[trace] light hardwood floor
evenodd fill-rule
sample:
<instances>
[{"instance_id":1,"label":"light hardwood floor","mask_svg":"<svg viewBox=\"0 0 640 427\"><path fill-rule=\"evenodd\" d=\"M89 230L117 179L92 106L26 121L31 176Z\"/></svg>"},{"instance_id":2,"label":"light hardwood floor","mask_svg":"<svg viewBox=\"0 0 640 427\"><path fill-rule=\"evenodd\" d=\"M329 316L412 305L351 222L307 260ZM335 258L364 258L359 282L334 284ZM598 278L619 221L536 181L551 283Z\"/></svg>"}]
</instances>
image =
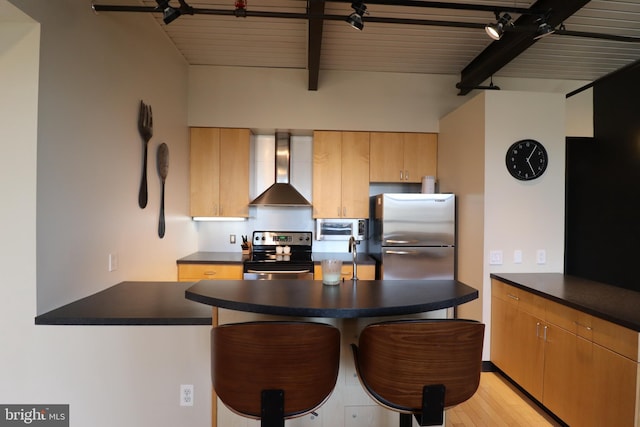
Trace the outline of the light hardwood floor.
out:
<instances>
[{"instance_id":1,"label":"light hardwood floor","mask_svg":"<svg viewBox=\"0 0 640 427\"><path fill-rule=\"evenodd\" d=\"M488 372L482 372L481 381L477 392L471 399L453 408L446 410L446 427L522 427L526 426L535 427L553 426L558 427L562 425L554 420L498 373Z\"/></svg>"}]
</instances>

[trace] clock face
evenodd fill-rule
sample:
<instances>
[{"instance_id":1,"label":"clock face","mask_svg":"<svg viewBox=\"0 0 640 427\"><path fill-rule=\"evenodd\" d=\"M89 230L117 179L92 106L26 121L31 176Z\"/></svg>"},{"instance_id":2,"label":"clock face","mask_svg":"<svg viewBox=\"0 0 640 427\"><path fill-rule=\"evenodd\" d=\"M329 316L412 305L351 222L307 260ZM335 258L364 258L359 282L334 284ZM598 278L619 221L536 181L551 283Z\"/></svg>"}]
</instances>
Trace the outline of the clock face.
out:
<instances>
[{"instance_id":1,"label":"clock face","mask_svg":"<svg viewBox=\"0 0 640 427\"><path fill-rule=\"evenodd\" d=\"M512 176L516 179L526 181L535 179L541 176L545 172L548 162L548 155L543 145L537 141L529 139L525 139L512 144L507 151L505 160L507 169Z\"/></svg>"}]
</instances>

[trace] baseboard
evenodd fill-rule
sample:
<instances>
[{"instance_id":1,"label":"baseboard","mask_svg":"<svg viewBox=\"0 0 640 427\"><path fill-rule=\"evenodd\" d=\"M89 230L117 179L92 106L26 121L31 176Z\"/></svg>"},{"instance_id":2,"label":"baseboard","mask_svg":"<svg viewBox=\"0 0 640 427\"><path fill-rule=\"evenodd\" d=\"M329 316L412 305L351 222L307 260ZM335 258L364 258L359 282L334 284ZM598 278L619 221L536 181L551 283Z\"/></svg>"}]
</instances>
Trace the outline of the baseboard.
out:
<instances>
[{"instance_id":1,"label":"baseboard","mask_svg":"<svg viewBox=\"0 0 640 427\"><path fill-rule=\"evenodd\" d=\"M497 372L500 370L490 361L482 361L482 372Z\"/></svg>"}]
</instances>

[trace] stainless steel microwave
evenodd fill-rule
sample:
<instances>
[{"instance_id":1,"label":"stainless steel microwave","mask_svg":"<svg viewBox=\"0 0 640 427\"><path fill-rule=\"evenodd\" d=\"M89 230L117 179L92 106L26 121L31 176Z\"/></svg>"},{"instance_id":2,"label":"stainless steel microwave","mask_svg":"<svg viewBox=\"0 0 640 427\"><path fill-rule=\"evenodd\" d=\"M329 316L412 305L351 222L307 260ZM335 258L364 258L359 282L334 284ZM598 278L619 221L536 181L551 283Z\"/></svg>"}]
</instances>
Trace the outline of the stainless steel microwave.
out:
<instances>
[{"instance_id":1,"label":"stainless steel microwave","mask_svg":"<svg viewBox=\"0 0 640 427\"><path fill-rule=\"evenodd\" d=\"M331 240L335 241L348 240L353 236L357 240L365 240L367 232L366 219L316 219L316 240Z\"/></svg>"}]
</instances>

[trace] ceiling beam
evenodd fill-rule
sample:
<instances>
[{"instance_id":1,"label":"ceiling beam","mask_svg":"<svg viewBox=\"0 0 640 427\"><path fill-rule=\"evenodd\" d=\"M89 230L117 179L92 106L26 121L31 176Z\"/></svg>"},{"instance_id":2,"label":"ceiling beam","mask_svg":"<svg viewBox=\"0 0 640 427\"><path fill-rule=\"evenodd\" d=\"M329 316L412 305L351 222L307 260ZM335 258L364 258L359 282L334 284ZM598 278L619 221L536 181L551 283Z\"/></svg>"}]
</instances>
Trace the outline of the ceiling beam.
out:
<instances>
[{"instance_id":1,"label":"ceiling beam","mask_svg":"<svg viewBox=\"0 0 640 427\"><path fill-rule=\"evenodd\" d=\"M493 42L461 71L461 80L456 86L460 91L457 95L465 95L492 76L510 62L530 47L537 41L532 38L531 33L514 31L505 33L502 39ZM590 0L539 0L530 7L535 10L550 10L551 12L548 18L548 24L555 28L587 4ZM529 26L536 25L537 15L522 14L514 24L516 29L520 26Z\"/></svg>"},{"instance_id":2,"label":"ceiling beam","mask_svg":"<svg viewBox=\"0 0 640 427\"><path fill-rule=\"evenodd\" d=\"M308 82L308 90L313 91L318 90L319 75L321 51L323 31L323 18L325 7L325 0L310 0L308 4L308 12L309 16L308 25L308 50L307 54Z\"/></svg>"}]
</instances>

